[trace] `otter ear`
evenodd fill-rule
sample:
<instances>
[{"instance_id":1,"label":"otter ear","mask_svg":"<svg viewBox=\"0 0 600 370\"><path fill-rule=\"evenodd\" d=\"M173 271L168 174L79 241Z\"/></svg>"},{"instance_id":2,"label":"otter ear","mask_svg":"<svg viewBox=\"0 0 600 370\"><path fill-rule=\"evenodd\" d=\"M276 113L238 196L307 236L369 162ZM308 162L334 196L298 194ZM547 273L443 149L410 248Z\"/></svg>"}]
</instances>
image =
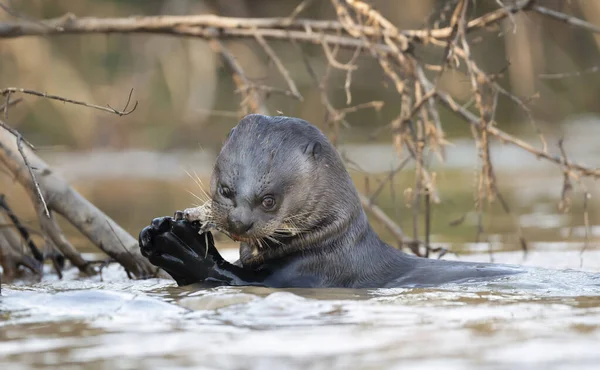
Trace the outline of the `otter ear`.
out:
<instances>
[{"instance_id":1,"label":"otter ear","mask_svg":"<svg viewBox=\"0 0 600 370\"><path fill-rule=\"evenodd\" d=\"M311 156L317 161L320 157L322 153L322 145L318 142L311 142L306 145L304 149L304 153Z\"/></svg>"}]
</instances>

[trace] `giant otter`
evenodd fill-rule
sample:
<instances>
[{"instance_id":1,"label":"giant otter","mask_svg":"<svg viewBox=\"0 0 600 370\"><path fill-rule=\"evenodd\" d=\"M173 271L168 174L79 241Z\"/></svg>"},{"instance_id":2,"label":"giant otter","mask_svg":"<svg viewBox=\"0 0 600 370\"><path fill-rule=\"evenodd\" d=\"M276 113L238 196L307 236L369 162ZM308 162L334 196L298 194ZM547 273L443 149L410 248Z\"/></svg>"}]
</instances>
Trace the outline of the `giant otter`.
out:
<instances>
[{"instance_id":1,"label":"giant otter","mask_svg":"<svg viewBox=\"0 0 600 370\"><path fill-rule=\"evenodd\" d=\"M301 119L279 116L273 117L255 114L244 117L230 133L217 158L211 180L212 220L217 228L240 242L240 260L232 264L223 259L215 247L210 231L202 232L199 222L167 217L158 218L140 232L139 242L142 253L153 264L164 269L181 285L199 282L220 285L255 285L271 287L332 287L367 288L441 285L445 283L494 278L522 272L520 268L500 265L427 259L409 255L383 242L371 228L350 177L337 151L318 128Z\"/></svg>"}]
</instances>

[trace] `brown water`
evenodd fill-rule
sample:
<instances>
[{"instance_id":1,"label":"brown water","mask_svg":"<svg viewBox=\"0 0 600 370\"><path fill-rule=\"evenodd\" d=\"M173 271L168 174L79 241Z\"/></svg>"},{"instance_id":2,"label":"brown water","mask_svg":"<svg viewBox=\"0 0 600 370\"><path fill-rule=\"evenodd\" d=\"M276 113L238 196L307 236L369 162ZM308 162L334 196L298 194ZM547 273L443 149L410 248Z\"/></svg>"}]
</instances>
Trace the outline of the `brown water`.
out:
<instances>
[{"instance_id":1,"label":"brown water","mask_svg":"<svg viewBox=\"0 0 600 370\"><path fill-rule=\"evenodd\" d=\"M439 289L381 289L377 290L309 289L283 290L252 288L178 288L168 280L129 281L118 266L104 271L103 278L79 279L71 271L62 282L49 277L34 285L5 285L0 303L0 366L4 369L37 368L144 369L181 368L257 369L271 368L314 369L336 368L373 369L408 367L458 369L483 368L582 368L596 369L600 360L600 277L574 271L537 270L527 275L483 284L452 285ZM504 262L520 262L520 253L505 252L495 255ZM586 257L597 262L588 269L600 271L599 254L594 252ZM569 251L555 253L551 260L569 259ZM527 263L547 263L534 254ZM488 257L474 255L473 259Z\"/></svg>"},{"instance_id":2,"label":"brown water","mask_svg":"<svg viewBox=\"0 0 600 370\"><path fill-rule=\"evenodd\" d=\"M69 269L60 281L49 270L41 282L3 284L0 300L0 369L58 368L119 369L268 369L483 369L597 369L600 363L600 274L600 259L597 185L587 183L593 196L589 204L590 225L586 238L581 195L577 192L571 213L559 214L555 206L561 190L561 172L555 168L531 161L522 153L498 146L495 150L502 191L512 204L514 216L505 215L498 207L492 207L486 217L482 242L475 243L476 214L472 213L473 163L463 160L470 155L449 156L446 170L439 172L438 183L443 202L434 207L433 238L435 244L461 254L450 253L443 258L521 264L542 269L488 283L450 285L435 289L315 290L282 290L251 288L226 288L176 287L172 281L159 279L129 281L120 266L112 265L103 271L102 277L82 278ZM43 156L93 202L135 235L152 217L169 214L195 201L185 189L200 193L184 171L195 172L205 180L209 174L214 153L200 151L169 153L123 152L68 153L46 152ZM396 190L385 190L378 202L408 231L412 230L410 212L405 206L401 191L411 182L407 171L406 179L395 182ZM361 166L375 174L393 165L393 155L386 146L361 146L352 150ZM600 165L600 147L583 144L570 155L593 165ZM529 254L521 253L514 226L518 222L529 241ZM16 187L7 191L25 219L32 218L25 204L19 208L19 193ZM227 259L236 259L236 250L225 248L230 245L218 239L217 244ZM69 228L65 229L86 252L95 251ZM356 184L365 189L364 173L353 172ZM465 153L473 149L459 143L452 153ZM450 221L465 216L460 226L449 226ZM385 239L392 241L382 228L372 222ZM377 175L371 175L374 188Z\"/></svg>"}]
</instances>

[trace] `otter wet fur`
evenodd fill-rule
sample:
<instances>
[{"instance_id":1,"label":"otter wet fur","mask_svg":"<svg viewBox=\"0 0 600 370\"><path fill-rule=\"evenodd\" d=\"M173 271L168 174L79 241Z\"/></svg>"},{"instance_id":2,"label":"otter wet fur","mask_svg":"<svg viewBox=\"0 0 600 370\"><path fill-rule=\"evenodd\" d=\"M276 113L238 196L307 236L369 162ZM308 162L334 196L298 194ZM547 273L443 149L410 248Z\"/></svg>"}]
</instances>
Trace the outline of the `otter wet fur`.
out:
<instances>
[{"instance_id":1,"label":"otter wet fur","mask_svg":"<svg viewBox=\"0 0 600 370\"><path fill-rule=\"evenodd\" d=\"M203 282L212 285L248 285L280 288L291 287L336 287L355 288L420 287L489 279L525 272L523 268L496 264L445 261L412 256L383 242L370 226L353 183L337 151L320 130L302 119L279 116L253 115L245 116L230 133L217 158L211 180L210 215L198 221L183 216L157 218L139 234L141 253L153 264L165 270L181 285ZM240 259L233 264L223 259L215 247L211 232L206 230L206 222L240 242Z\"/></svg>"}]
</instances>

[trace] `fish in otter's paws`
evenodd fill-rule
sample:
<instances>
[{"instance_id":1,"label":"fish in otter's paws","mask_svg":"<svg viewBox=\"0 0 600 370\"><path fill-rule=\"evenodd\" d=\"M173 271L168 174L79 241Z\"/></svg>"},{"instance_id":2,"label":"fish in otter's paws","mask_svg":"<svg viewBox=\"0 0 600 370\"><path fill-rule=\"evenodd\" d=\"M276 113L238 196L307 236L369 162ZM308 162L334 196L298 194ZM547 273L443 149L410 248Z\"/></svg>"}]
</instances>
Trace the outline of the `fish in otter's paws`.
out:
<instances>
[{"instance_id":1,"label":"fish in otter's paws","mask_svg":"<svg viewBox=\"0 0 600 370\"><path fill-rule=\"evenodd\" d=\"M180 220L184 219L189 222L197 222L201 224L199 232L200 234L217 228L212 218L211 204L210 200L202 205L196 207L184 209L183 211L176 211L174 215L174 220Z\"/></svg>"}]
</instances>

